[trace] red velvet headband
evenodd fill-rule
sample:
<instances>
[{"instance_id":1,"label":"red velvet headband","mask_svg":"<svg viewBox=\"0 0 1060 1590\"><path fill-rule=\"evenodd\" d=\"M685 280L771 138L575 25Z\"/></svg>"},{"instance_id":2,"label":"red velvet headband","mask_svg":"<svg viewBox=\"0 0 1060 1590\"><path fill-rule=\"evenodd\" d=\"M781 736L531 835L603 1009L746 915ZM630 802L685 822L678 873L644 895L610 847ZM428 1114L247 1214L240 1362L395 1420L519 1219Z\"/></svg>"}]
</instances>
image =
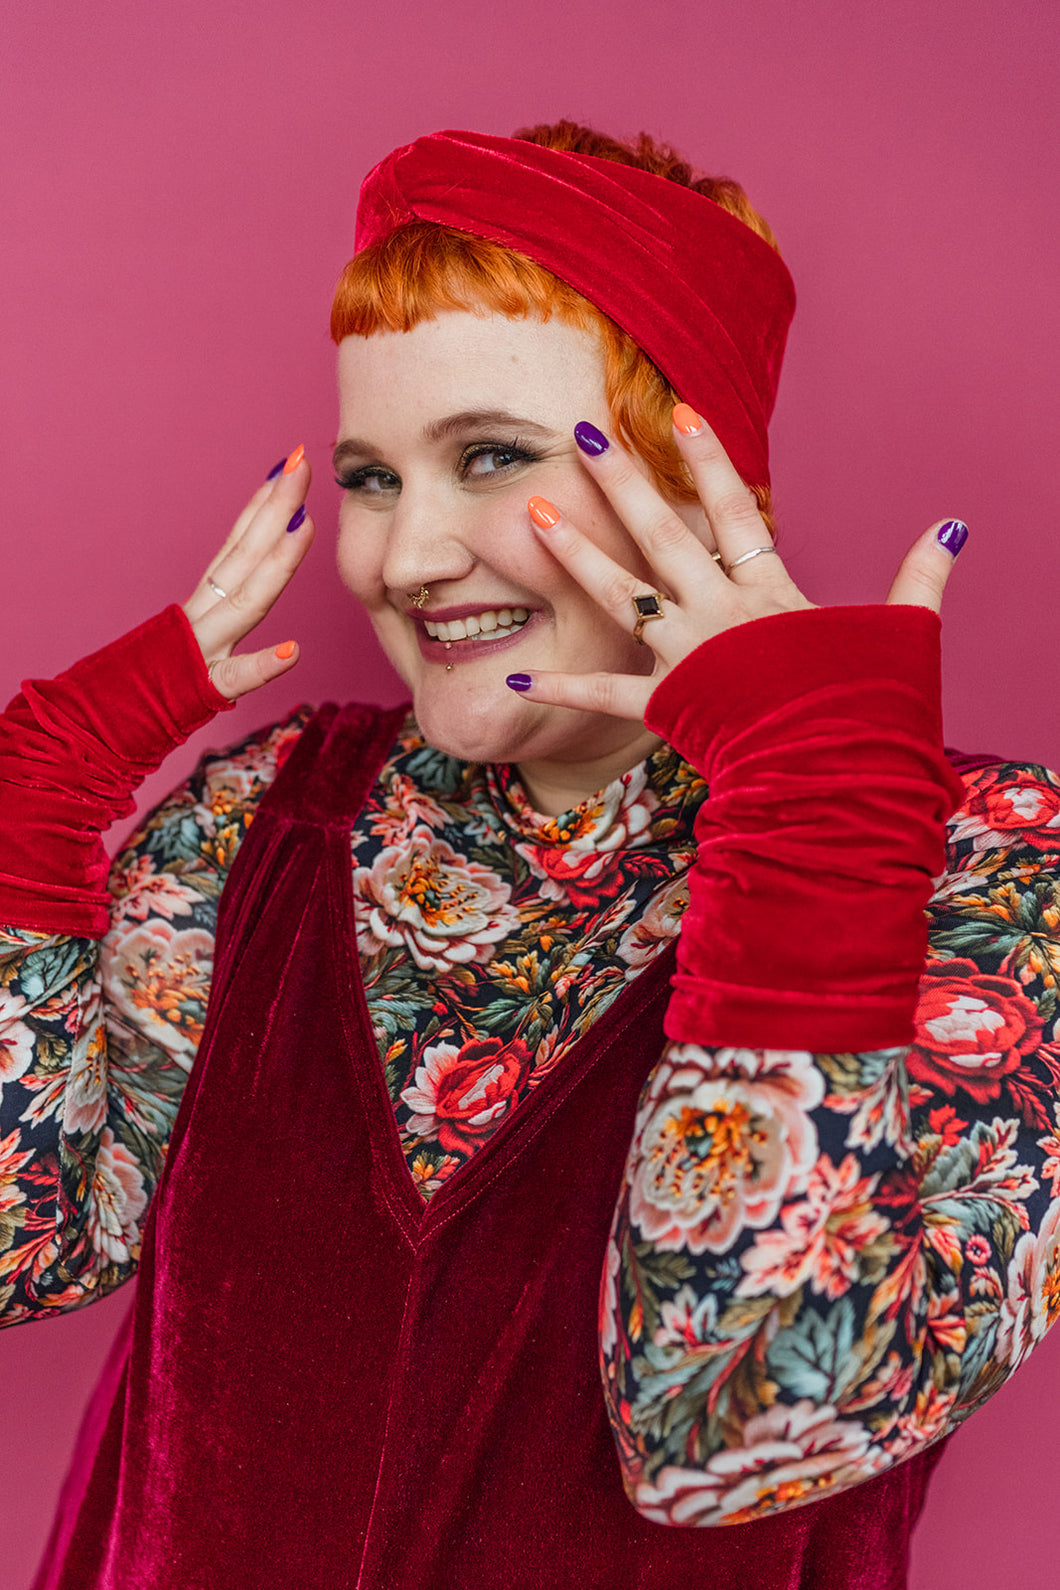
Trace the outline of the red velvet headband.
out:
<instances>
[{"instance_id":1,"label":"red velvet headband","mask_svg":"<svg viewBox=\"0 0 1060 1590\"><path fill-rule=\"evenodd\" d=\"M662 371L680 397L708 417L741 475L752 485L769 482L767 424L772 411L787 332L794 309L794 286L781 258L745 224L702 195L669 180L601 158L561 152L520 140L445 130L396 149L371 171L361 187L355 244L358 252L418 218L494 240L535 260L588 299L628 333Z\"/></svg>"}]
</instances>

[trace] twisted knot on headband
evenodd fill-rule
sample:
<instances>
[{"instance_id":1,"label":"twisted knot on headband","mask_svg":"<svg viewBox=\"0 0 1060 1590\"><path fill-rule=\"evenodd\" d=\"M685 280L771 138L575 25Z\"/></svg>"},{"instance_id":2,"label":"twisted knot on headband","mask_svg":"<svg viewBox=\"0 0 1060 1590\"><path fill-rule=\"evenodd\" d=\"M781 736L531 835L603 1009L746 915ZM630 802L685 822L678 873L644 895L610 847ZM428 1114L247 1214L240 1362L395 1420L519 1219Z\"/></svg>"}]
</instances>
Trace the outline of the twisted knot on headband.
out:
<instances>
[{"instance_id":1,"label":"twisted knot on headband","mask_svg":"<svg viewBox=\"0 0 1060 1590\"><path fill-rule=\"evenodd\" d=\"M684 400L706 416L742 477L751 484L768 483L768 428L796 294L784 261L749 226L700 193L652 173L593 156L557 151L520 140L444 130L394 150L369 173L361 188L356 235L357 251L384 240L393 230L417 220L430 221L497 242L534 260L585 297L634 339Z\"/></svg>"}]
</instances>

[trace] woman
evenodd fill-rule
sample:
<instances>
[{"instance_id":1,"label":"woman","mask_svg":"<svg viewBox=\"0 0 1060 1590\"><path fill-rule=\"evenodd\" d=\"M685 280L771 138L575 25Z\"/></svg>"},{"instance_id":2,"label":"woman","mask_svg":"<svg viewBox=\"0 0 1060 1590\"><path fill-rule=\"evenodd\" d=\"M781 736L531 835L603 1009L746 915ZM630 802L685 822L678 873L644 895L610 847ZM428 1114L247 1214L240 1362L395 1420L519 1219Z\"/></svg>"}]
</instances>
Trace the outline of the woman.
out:
<instances>
[{"instance_id":1,"label":"woman","mask_svg":"<svg viewBox=\"0 0 1060 1590\"><path fill-rule=\"evenodd\" d=\"M636 152L566 123L511 140L441 133L394 152L363 187L357 245L332 309L340 366L340 570L411 689L414 710L304 709L202 766L132 837L107 885L101 835L145 772L217 710L296 664L294 644L235 655L296 570L313 537L302 449L272 470L190 599L10 706L0 768L10 805L0 911L6 930L4 1149L10 1171L7 1315L12 1322L81 1304L141 1268L136 1310L93 1405L41 1586L687 1585L897 1585L939 1439L995 1389L1046 1330L1058 1305L1054 852L1060 800L1046 770L966 757L964 783L940 751L937 612L965 527L943 520L914 543L883 606L817 610L795 586L772 542L765 429L794 298L767 229L734 185L702 181L644 140Z\"/></svg>"}]
</instances>

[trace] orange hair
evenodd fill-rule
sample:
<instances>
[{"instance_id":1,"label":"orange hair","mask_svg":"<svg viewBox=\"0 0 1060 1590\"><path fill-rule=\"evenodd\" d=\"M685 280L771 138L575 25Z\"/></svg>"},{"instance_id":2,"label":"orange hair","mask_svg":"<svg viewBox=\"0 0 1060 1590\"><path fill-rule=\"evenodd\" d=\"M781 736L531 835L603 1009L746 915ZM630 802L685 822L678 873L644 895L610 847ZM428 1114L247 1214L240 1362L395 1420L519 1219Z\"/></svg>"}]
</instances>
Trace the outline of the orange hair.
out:
<instances>
[{"instance_id":1,"label":"orange hair","mask_svg":"<svg viewBox=\"0 0 1060 1590\"><path fill-rule=\"evenodd\" d=\"M673 438L671 414L678 397L663 374L626 332L582 295L525 255L488 240L431 222L414 221L353 257L339 278L331 313L331 335L336 344L349 335L370 336L381 330L405 331L445 310L496 313L515 319L535 315L545 322L552 316L597 338L604 358L606 399L616 435L647 462L656 485L671 502L692 503L699 498ZM648 171L698 191L747 224L775 250L777 241L740 186L729 179L698 177L671 149L642 132L633 147L574 122L564 121L521 130L514 137L560 151L596 156ZM769 486L749 481L771 534L776 532Z\"/></svg>"}]
</instances>

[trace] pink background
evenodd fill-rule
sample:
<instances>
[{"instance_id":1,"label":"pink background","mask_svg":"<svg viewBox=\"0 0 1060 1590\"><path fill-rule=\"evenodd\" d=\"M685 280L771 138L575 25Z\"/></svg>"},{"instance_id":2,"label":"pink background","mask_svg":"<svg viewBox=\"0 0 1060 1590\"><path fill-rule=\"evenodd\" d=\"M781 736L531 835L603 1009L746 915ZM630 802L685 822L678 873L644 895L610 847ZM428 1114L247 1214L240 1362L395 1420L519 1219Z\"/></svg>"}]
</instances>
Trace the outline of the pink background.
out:
<instances>
[{"instance_id":1,"label":"pink background","mask_svg":"<svg viewBox=\"0 0 1060 1590\"><path fill-rule=\"evenodd\" d=\"M298 699L399 696L331 566L336 495L326 463L335 428L327 312L334 278L351 249L356 188L365 170L394 145L447 125L507 134L523 123L569 116L624 135L646 127L710 170L739 178L775 227L801 295L774 427L774 472L787 563L815 601L880 600L907 542L937 516L959 514L973 530L946 597L946 707L950 742L1060 764L1053 658L1058 561L1054 535L1057 309L1056 21L1040 0L878 0L871 9L846 0L592 3L562 0L502 8L493 0L375 6L304 0L298 6L110 1L84 8L40 0L5 17L0 99L5 112L2 208L4 599L0 699L26 674L47 675L188 591L245 498L277 458L304 440L318 473L311 500L321 533L309 564L265 627L265 639L299 638L305 653L296 675L200 736L198 746L275 718ZM1053 1342L957 1439L942 1467L915 1550L916 1590L992 1590L1001 1581L1055 1583L1059 1342ZM122 1295L80 1314L0 1338L0 1590L24 1590L41 1544L80 1408L126 1302ZM147 786L155 799L191 766L191 746Z\"/></svg>"}]
</instances>

